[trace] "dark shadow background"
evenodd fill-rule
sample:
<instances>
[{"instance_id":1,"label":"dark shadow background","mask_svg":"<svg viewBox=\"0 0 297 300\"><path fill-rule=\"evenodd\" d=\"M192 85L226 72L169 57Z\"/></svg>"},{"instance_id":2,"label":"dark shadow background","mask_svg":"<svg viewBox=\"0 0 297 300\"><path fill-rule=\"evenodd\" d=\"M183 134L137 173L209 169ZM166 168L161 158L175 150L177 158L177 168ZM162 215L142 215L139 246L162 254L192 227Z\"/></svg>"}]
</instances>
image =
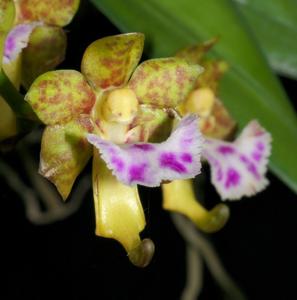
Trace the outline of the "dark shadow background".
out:
<instances>
[{"instance_id":1,"label":"dark shadow background","mask_svg":"<svg viewBox=\"0 0 297 300\"><path fill-rule=\"evenodd\" d=\"M45 226L34 226L26 220L22 203L12 191L1 180L0 218L1 222L1 269L4 287L0 289L0 299L29 299L33 300L60 299L122 299L179 299L185 280L185 246L183 240L172 224L168 213L161 209L161 194L159 189L140 189L147 219L147 228L143 235L152 238L156 246L156 253L150 266L145 269L138 269L130 264L123 249L117 242L95 236L94 210L90 191L80 210L66 220ZM227 270L241 287L249 299L271 299L285 300L297 299L297 244L296 240L297 226L297 197L273 175L269 174L271 183L269 188L255 197L237 202L228 203L232 213L230 220L224 229L210 237ZM88 2L84 2L79 13L67 28L69 44L66 60L60 68L74 68L78 70L83 52L90 43L101 37L118 33L116 28ZM224 299L221 291L206 269L204 280L204 288L200 299ZM220 201L213 187L209 183L205 189L207 207L211 207ZM296 108L296 82L286 79L281 79ZM5 159L17 166L18 162L15 157L14 153L6 154ZM89 165L86 173L91 170Z\"/></svg>"}]
</instances>

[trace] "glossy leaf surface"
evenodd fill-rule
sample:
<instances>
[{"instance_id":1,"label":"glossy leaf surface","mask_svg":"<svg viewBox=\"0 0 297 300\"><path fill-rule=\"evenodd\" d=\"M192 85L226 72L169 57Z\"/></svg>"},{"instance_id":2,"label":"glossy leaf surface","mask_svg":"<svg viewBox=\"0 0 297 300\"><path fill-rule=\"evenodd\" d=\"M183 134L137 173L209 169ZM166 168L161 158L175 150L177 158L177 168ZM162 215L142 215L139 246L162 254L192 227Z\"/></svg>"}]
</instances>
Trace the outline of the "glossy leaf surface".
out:
<instances>
[{"instance_id":1,"label":"glossy leaf surface","mask_svg":"<svg viewBox=\"0 0 297 300\"><path fill-rule=\"evenodd\" d=\"M242 1L234 0L243 14L246 18L254 33L260 45L263 49L268 58L271 65L275 70L285 76L297 78L297 38L297 2L294 0L274 0L266 1L256 0Z\"/></svg>"}]
</instances>

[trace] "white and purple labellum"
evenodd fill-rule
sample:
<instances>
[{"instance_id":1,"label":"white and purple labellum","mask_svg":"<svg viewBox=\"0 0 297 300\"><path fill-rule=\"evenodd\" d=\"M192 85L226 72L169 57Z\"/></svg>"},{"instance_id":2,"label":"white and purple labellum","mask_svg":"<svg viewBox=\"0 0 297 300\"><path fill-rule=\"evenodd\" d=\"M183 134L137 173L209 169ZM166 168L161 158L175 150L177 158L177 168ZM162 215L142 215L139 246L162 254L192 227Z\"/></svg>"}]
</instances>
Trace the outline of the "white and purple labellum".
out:
<instances>
[{"instance_id":1,"label":"white and purple labellum","mask_svg":"<svg viewBox=\"0 0 297 300\"><path fill-rule=\"evenodd\" d=\"M27 47L28 42L31 34L34 29L38 26L42 26L43 22L30 22L32 23L22 24L16 25L8 34L5 41L3 59L3 64L7 64L15 60L22 50L23 48Z\"/></svg>"},{"instance_id":2,"label":"white and purple labellum","mask_svg":"<svg viewBox=\"0 0 297 300\"><path fill-rule=\"evenodd\" d=\"M257 121L251 121L245 128L235 142L231 143L213 139L206 139L203 149L203 155L208 161L211 167L211 174L212 182L216 188L222 199L227 199L234 200L239 199L244 196L250 196L264 189L268 185L268 180L264 177L267 170L268 158L271 151L271 137L269 133L259 125Z\"/></svg>"},{"instance_id":3,"label":"white and purple labellum","mask_svg":"<svg viewBox=\"0 0 297 300\"><path fill-rule=\"evenodd\" d=\"M199 174L201 167L200 156L203 139L197 127L197 117L194 115L189 115L183 118L167 140L159 144L149 143L142 143L119 145L113 143L102 139L98 136L93 134L88 134L87 138L89 142L99 149L101 156L118 180L128 185L133 185L138 184L151 187L159 186L164 181L169 181L177 179L183 179L192 178Z\"/></svg>"}]
</instances>

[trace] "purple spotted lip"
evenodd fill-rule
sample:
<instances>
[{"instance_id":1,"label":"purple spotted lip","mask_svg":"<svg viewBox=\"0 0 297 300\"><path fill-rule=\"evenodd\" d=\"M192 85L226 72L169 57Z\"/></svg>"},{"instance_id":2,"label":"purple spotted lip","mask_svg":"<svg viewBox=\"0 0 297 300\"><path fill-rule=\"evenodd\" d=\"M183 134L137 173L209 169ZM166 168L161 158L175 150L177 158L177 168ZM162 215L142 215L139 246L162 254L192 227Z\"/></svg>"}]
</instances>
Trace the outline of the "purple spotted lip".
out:
<instances>
[{"instance_id":1,"label":"purple spotted lip","mask_svg":"<svg viewBox=\"0 0 297 300\"><path fill-rule=\"evenodd\" d=\"M147 143L141 143L121 145L116 145L111 142L102 140L99 136L92 134L87 135L88 141L96 147L100 152L103 159L116 177L122 182L128 185L133 185L138 184L151 187L158 186L165 181L171 181L177 179L193 178L200 173L201 166L200 159L200 155L203 139L200 133L197 129L197 117L194 115L189 115L183 118L167 140L159 144Z\"/></svg>"}]
</instances>

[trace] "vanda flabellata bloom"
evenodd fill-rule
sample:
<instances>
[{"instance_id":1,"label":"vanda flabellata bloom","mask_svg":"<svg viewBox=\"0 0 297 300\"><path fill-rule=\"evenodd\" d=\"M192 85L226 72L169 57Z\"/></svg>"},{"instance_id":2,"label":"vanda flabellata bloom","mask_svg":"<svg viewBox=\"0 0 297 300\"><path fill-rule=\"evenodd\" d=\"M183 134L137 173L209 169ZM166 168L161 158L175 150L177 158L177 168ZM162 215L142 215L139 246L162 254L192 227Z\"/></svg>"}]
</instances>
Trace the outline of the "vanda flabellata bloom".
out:
<instances>
[{"instance_id":1,"label":"vanda flabellata bloom","mask_svg":"<svg viewBox=\"0 0 297 300\"><path fill-rule=\"evenodd\" d=\"M119 241L127 251L130 260L137 266L147 266L154 252L154 245L150 239L141 240L140 233L146 224L144 214L137 190L137 184L151 187L160 185L164 181L193 178L201 171L200 155L203 140L197 127L197 115L190 114L179 120L175 118L174 110L191 92L202 69L199 65L189 63L184 59L175 57L143 61L137 68L143 50L144 36L139 33L129 33L100 39L91 44L84 53L81 68L82 73L72 70L60 70L48 72L40 76L34 81L25 98L29 103L40 120L47 125L42 138L40 167L39 172L54 183L64 199L68 197L75 179L93 154L93 192L96 216L96 235L113 238Z\"/></svg>"},{"instance_id":2,"label":"vanda flabellata bloom","mask_svg":"<svg viewBox=\"0 0 297 300\"><path fill-rule=\"evenodd\" d=\"M71 21L79 6L79 0L46 0L42 1L36 0L0 0L0 49L1 65L2 69L17 89L22 85L27 89L35 78L39 75L47 71L54 69L64 58L66 47L66 35L62 28ZM1 122L0 127L0 141L16 135L18 131L16 115L9 106L4 99L0 97Z\"/></svg>"},{"instance_id":3,"label":"vanda flabellata bloom","mask_svg":"<svg viewBox=\"0 0 297 300\"><path fill-rule=\"evenodd\" d=\"M227 64L222 61L205 58L205 53L215 44L216 38L204 43L184 49L177 53L177 57L184 58L190 63L197 63L204 67L204 71L198 78L195 87L186 100L180 104L177 110L182 116L191 112L199 115L199 127L205 139L201 157L207 160L211 168L211 180L222 200L238 200L245 196L251 196L267 187L268 181L265 177L269 157L271 150L271 135L259 125L258 121L251 121L243 130L240 136L233 142L224 141L232 138L236 125L218 97L218 87L219 79L227 69ZM188 180L178 180L163 186L164 207L184 214L194 221L203 231L213 231L217 229L209 224L215 224L210 221L210 215L202 208L198 207L191 180ZM221 226L228 217L228 207L221 207L221 211L217 215L217 226L221 215ZM202 218L197 218L198 214L205 217L206 222L201 222ZM217 213L218 205L215 209Z\"/></svg>"}]
</instances>

